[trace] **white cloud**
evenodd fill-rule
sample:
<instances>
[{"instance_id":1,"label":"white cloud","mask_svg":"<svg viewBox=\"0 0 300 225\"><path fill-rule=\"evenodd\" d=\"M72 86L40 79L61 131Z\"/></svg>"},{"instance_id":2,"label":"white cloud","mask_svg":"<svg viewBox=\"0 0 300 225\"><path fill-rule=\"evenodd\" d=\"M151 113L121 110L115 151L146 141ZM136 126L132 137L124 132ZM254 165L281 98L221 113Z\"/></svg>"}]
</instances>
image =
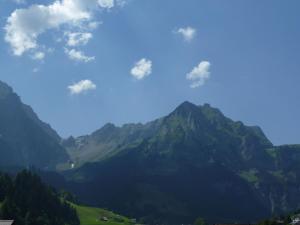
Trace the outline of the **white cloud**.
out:
<instances>
[{"instance_id":1,"label":"white cloud","mask_svg":"<svg viewBox=\"0 0 300 225\"><path fill-rule=\"evenodd\" d=\"M68 36L67 45L72 47L82 45L86 45L93 36L93 34L92 33L82 32L77 32L71 33L67 32L66 34L67 38Z\"/></svg>"},{"instance_id":2,"label":"white cloud","mask_svg":"<svg viewBox=\"0 0 300 225\"><path fill-rule=\"evenodd\" d=\"M114 0L57 0L49 5L39 5L35 4L23 9L16 9L8 18L5 27L5 41L9 43L13 51L14 55L19 56L23 55L27 51L35 49L39 47L38 40L38 36L50 29L55 29L63 27L71 27L80 29L80 28L84 27L83 24L87 24L93 21L93 12L98 8L104 8L111 9L114 5Z\"/></svg>"},{"instance_id":3,"label":"white cloud","mask_svg":"<svg viewBox=\"0 0 300 225\"><path fill-rule=\"evenodd\" d=\"M88 62L96 60L94 56L90 57L92 56L86 56L84 52L73 49L65 49L65 52L71 60L83 62L87 63Z\"/></svg>"},{"instance_id":4,"label":"white cloud","mask_svg":"<svg viewBox=\"0 0 300 225\"><path fill-rule=\"evenodd\" d=\"M97 29L100 24L102 24L102 22L98 21L91 21L93 22L89 22L87 25L88 29L93 30Z\"/></svg>"},{"instance_id":5,"label":"white cloud","mask_svg":"<svg viewBox=\"0 0 300 225\"><path fill-rule=\"evenodd\" d=\"M191 72L186 75L186 79L192 81L192 84L189 86L192 88L196 88L205 84L205 83L210 77L210 71L211 63L207 61L203 61L199 63L199 65L194 68Z\"/></svg>"},{"instance_id":6,"label":"white cloud","mask_svg":"<svg viewBox=\"0 0 300 225\"><path fill-rule=\"evenodd\" d=\"M152 61L148 60L144 58L141 59L141 60L137 62L131 70L131 75L135 78L139 80L141 80L146 77L150 75L152 72Z\"/></svg>"},{"instance_id":7,"label":"white cloud","mask_svg":"<svg viewBox=\"0 0 300 225\"><path fill-rule=\"evenodd\" d=\"M114 0L98 0L98 5L99 3L100 7L106 8L110 8L114 7Z\"/></svg>"},{"instance_id":8,"label":"white cloud","mask_svg":"<svg viewBox=\"0 0 300 225\"><path fill-rule=\"evenodd\" d=\"M70 92L70 94L75 95L75 94L79 94L92 90L94 90L98 87L90 80L82 80L77 83L73 83L75 84L68 86L68 88Z\"/></svg>"},{"instance_id":9,"label":"white cloud","mask_svg":"<svg viewBox=\"0 0 300 225\"><path fill-rule=\"evenodd\" d=\"M185 41L189 42L193 40L195 37L197 32L195 28L189 27L185 27L187 28L180 28L175 32L178 34L182 35L182 37L183 37Z\"/></svg>"},{"instance_id":10,"label":"white cloud","mask_svg":"<svg viewBox=\"0 0 300 225\"><path fill-rule=\"evenodd\" d=\"M34 60L43 60L45 57L45 53L40 51L36 52L35 52L32 57Z\"/></svg>"}]
</instances>

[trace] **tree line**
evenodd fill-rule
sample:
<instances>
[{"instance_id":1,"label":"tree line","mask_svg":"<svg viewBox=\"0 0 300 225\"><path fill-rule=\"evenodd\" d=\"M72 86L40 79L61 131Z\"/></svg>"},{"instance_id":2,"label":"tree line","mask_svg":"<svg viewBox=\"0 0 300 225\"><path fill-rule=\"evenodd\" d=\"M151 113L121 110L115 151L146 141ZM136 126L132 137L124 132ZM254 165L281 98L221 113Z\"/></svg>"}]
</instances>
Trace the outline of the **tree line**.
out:
<instances>
[{"instance_id":1,"label":"tree line","mask_svg":"<svg viewBox=\"0 0 300 225\"><path fill-rule=\"evenodd\" d=\"M6 174L0 173L0 219L7 220L14 220L14 225L79 225L80 223L75 209L70 206L66 199L62 197L56 190L47 185L45 185L37 175L31 172L25 170L13 177Z\"/></svg>"}]
</instances>

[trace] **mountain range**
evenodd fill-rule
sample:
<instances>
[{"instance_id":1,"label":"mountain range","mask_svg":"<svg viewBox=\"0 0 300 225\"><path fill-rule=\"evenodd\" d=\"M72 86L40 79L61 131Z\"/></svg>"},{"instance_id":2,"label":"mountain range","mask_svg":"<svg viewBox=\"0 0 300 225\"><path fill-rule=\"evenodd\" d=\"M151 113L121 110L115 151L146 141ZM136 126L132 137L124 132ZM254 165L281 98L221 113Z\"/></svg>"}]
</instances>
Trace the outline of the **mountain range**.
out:
<instances>
[{"instance_id":1,"label":"mountain range","mask_svg":"<svg viewBox=\"0 0 300 225\"><path fill-rule=\"evenodd\" d=\"M64 144L77 168L66 173L72 190L86 202L114 209L129 216L137 216L147 221L159 223L175 223L187 221L192 222L197 216L201 216L213 222L251 222L280 212L292 210L299 207L300 146L274 146L267 138L259 127L246 126L241 122L236 122L224 116L219 110L208 105L198 106L186 101L167 116L146 124L130 124L119 127L109 124L88 136L68 139Z\"/></svg>"},{"instance_id":2,"label":"mountain range","mask_svg":"<svg viewBox=\"0 0 300 225\"><path fill-rule=\"evenodd\" d=\"M18 96L5 83L0 83L0 150L6 160L0 160L0 166L16 165L21 166L33 165L39 168L58 171L53 180L48 172L40 173L48 182L71 191L78 196L79 200L90 205L108 208L128 216L138 218L141 222L153 224L175 224L190 223L198 217L202 217L211 222L253 222L272 215L300 208L300 145L274 146L259 127L246 125L239 121L234 121L228 118L219 110L207 104L200 106L187 102L182 103L172 112L166 116L145 124L127 124L121 127L108 124L89 135L62 140L50 126L40 121L31 108L23 104Z\"/></svg>"}]
</instances>

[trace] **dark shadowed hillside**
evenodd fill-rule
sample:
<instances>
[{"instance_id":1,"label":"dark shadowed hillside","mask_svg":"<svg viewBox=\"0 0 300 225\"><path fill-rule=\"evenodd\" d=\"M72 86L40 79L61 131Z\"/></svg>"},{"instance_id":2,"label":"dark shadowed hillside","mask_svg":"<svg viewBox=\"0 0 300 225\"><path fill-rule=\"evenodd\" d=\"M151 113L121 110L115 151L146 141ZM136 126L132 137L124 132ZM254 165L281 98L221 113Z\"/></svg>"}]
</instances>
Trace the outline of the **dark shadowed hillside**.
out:
<instances>
[{"instance_id":1,"label":"dark shadowed hillside","mask_svg":"<svg viewBox=\"0 0 300 225\"><path fill-rule=\"evenodd\" d=\"M1 167L14 166L19 166L23 167L30 166L34 166L42 168L54 168L57 163L67 161L68 156L64 148L60 146L60 138L54 130L47 124L41 121L29 106L23 104L20 99L9 86L4 83L0 82L0 155L1 153L0 164Z\"/></svg>"},{"instance_id":2,"label":"dark shadowed hillside","mask_svg":"<svg viewBox=\"0 0 300 225\"><path fill-rule=\"evenodd\" d=\"M0 174L0 219L13 220L15 225L35 225L39 224L56 225L79 225L80 223L76 212L67 201L63 200L59 194L52 188L42 183L42 182L38 176L26 171L21 171L14 179L4 174Z\"/></svg>"}]
</instances>

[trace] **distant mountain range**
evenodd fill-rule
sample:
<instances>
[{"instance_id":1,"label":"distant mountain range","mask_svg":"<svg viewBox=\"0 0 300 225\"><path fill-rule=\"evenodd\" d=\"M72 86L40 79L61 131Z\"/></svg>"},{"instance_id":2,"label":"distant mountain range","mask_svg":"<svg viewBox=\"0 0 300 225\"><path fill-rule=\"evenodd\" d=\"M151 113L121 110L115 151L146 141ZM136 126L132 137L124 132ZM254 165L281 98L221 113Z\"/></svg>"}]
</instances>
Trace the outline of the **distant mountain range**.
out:
<instances>
[{"instance_id":1,"label":"distant mountain range","mask_svg":"<svg viewBox=\"0 0 300 225\"><path fill-rule=\"evenodd\" d=\"M3 83L0 87L0 132L2 136L0 150L7 160L0 160L0 165L6 164L33 165L43 168L58 168L64 179L58 175L42 175L48 182L72 191L85 203L111 209L131 217L139 218L146 223L157 224L173 224L190 223L200 216L211 222L253 222L271 215L300 208L300 145L274 146L267 138L259 127L246 126L241 122L236 122L224 116L221 111L208 105L198 106L188 102L183 103L167 116L145 124L129 124L119 127L109 124L89 135L76 138L71 137L63 141L50 126L42 123L28 106L24 106L8 86Z\"/></svg>"}]
</instances>

